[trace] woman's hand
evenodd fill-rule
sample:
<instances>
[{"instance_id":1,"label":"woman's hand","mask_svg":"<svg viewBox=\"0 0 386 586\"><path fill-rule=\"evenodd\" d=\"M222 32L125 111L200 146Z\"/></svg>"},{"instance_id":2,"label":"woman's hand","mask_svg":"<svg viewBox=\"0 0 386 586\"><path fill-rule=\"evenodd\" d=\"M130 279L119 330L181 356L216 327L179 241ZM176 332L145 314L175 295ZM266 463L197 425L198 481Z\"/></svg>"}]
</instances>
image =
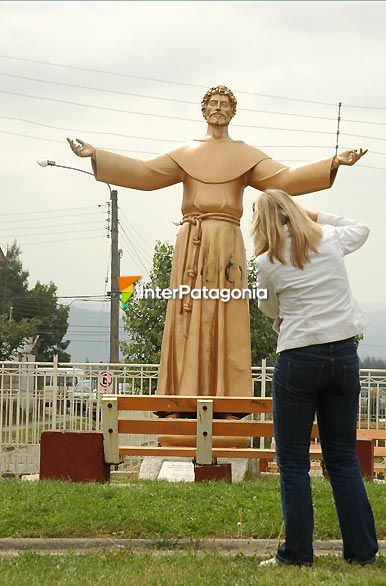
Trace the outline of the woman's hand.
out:
<instances>
[{"instance_id":1,"label":"woman's hand","mask_svg":"<svg viewBox=\"0 0 386 586\"><path fill-rule=\"evenodd\" d=\"M92 145L85 142L80 139L76 139L76 141L67 138L67 142L69 143L70 147L75 154L79 157L90 157L95 158L95 149Z\"/></svg>"},{"instance_id":2,"label":"woman's hand","mask_svg":"<svg viewBox=\"0 0 386 586\"><path fill-rule=\"evenodd\" d=\"M311 211L304 208L303 208L307 215L313 222L317 222L318 217L318 213L316 212Z\"/></svg>"}]
</instances>

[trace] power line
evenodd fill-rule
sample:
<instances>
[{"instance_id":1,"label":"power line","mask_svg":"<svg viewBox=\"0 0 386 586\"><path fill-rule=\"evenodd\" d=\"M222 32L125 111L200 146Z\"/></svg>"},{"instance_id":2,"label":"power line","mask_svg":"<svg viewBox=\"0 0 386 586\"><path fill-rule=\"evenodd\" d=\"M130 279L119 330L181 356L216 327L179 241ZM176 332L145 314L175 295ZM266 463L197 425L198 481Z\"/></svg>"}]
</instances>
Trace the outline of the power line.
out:
<instances>
[{"instance_id":1,"label":"power line","mask_svg":"<svg viewBox=\"0 0 386 586\"><path fill-rule=\"evenodd\" d=\"M316 131L301 129L293 129L274 127L262 127L254 126L238 125L238 126L251 128L277 130L295 132L301 132L322 134L326 134L330 135L334 133L331 132L323 131ZM60 140L38 137L21 133L0 130L0 133L23 137L48 142L55 142L63 145L64 141ZM260 146L260 148L329 148L333 148L327 145L268 145L264 146ZM161 154L160 152L123 149L112 147L103 147L103 149L113 151L157 155ZM386 138L351 134L345 133L341 133L341 136L360 138L371 140L375 140L386 141ZM369 150L370 153L383 155L386 153ZM142 138L146 140L154 140L150 138L142 137L135 137L138 138ZM367 168L380 169L384 169L379 167L369 167ZM11 215L19 215L17 214L4 214L4 216ZM40 213L38 212L30 212L33 213ZM159 139L154 139L155 140L161 140Z\"/></svg>"},{"instance_id":2,"label":"power line","mask_svg":"<svg viewBox=\"0 0 386 586\"><path fill-rule=\"evenodd\" d=\"M69 327L64 335L62 336L67 335L83 335L87 334L88 335L92 335L93 337L106 335L109 332L98 332L85 330L81 331L69 331ZM36 333L40 334L59 335L62 333L63 327L62 329L58 328L59 329L53 329L47 330L37 329ZM124 330L120 330L119 334L122 335L125 333Z\"/></svg>"},{"instance_id":3,"label":"power line","mask_svg":"<svg viewBox=\"0 0 386 586\"><path fill-rule=\"evenodd\" d=\"M0 75L17 79L21 79L29 81L32 81L54 85L79 89L84 89L104 93L134 97L138 97L163 101L181 103L197 106L197 102L193 101L184 100L158 96L154 96L107 89L87 86L76 84L71 84L67 83L48 80L38 78L34 78L1 72L0 71Z\"/></svg>"},{"instance_id":4,"label":"power line","mask_svg":"<svg viewBox=\"0 0 386 586\"><path fill-rule=\"evenodd\" d=\"M104 294L96 294L94 295L75 295L71 296L67 295L65 296L56 295L54 296L58 299L87 299L85 298L91 299L105 297L109 297ZM13 297L6 300L10 301L9 300L19 299L26 300L26 299L30 300L30 298L25 296L13 296ZM46 297L36 297L31 297L31 299L36 299L34 300L42 299L46 299Z\"/></svg>"},{"instance_id":5,"label":"power line","mask_svg":"<svg viewBox=\"0 0 386 586\"><path fill-rule=\"evenodd\" d=\"M78 229L76 230L72 230L60 232L44 232L45 237L46 236L51 235L63 235L75 233L87 233L99 231L103 228L98 227L93 229L83 230ZM26 236L41 236L42 234L27 233L23 233L23 237ZM14 235L7 235L5 234L6 237L11 237Z\"/></svg>"},{"instance_id":6,"label":"power line","mask_svg":"<svg viewBox=\"0 0 386 586\"><path fill-rule=\"evenodd\" d=\"M104 342L108 343L109 342L109 338L104 339L100 340L96 340L80 339L70 339L68 338L63 340L64 342L68 341L71 343L69 344L80 343L86 343L84 342L91 343L96 343L100 344L100 342Z\"/></svg>"},{"instance_id":7,"label":"power line","mask_svg":"<svg viewBox=\"0 0 386 586\"><path fill-rule=\"evenodd\" d=\"M353 137L358 138L362 138L372 140L386 141L386 138L376 137L372 136L368 136L352 134L345 133L341 132L340 135L340 136Z\"/></svg>"},{"instance_id":8,"label":"power line","mask_svg":"<svg viewBox=\"0 0 386 586\"><path fill-rule=\"evenodd\" d=\"M107 70L101 70L77 66L74 66L49 62L41 60L4 55L0 55L0 58L35 63L57 67L95 73L99 73L119 77L137 79L174 85L204 89L208 89L209 84L197 84L185 82L180 82L173 80L168 80L160 78L156 78L118 72L114 72ZM303 99L285 96L281 96L240 90L235 90L235 93L239 94L256 96L260 97L284 100L315 104L336 107L337 103L334 103ZM386 110L386 107L380 107L346 104L345 103L345 108L376 110Z\"/></svg>"},{"instance_id":9,"label":"power line","mask_svg":"<svg viewBox=\"0 0 386 586\"><path fill-rule=\"evenodd\" d=\"M29 138L46 142L51 142L58 143L62 145L66 142L63 140L52 139L34 136L21 133L17 133L9 131L0 130L0 133L5 134ZM133 150L125 149L120 149L108 147L101 147L105 150L110 150L122 152L149 154L155 155L159 154L158 152L144 151Z\"/></svg>"},{"instance_id":10,"label":"power line","mask_svg":"<svg viewBox=\"0 0 386 586\"><path fill-rule=\"evenodd\" d=\"M386 171L386 168L381 167L371 166L360 164L357 166L370 169L378 170L382 170Z\"/></svg>"},{"instance_id":11,"label":"power line","mask_svg":"<svg viewBox=\"0 0 386 586\"><path fill-rule=\"evenodd\" d=\"M126 92L108 89L93 87L41 79L0 72L0 75L13 78L66 87L89 90L98 92L142 98L161 101L180 103L197 106L197 102L172 98L168 97L156 96ZM248 108L242 108L238 107L237 110L247 112L286 116L313 119L336 121L334 117L319 116L303 114ZM343 121L352 123L376 125L386 126L386 123L382 122L357 120L341 118Z\"/></svg>"},{"instance_id":12,"label":"power line","mask_svg":"<svg viewBox=\"0 0 386 586\"><path fill-rule=\"evenodd\" d=\"M86 220L81 222L70 222L59 224L54 225L50 224L49 227L52 228L62 227L73 226L82 225L99 224L103 221L106 221L101 219L100 220L90 221ZM22 229L26 228L29 229L37 229L41 230L42 228L43 230L48 226L41 225L41 224L37 226L25 226L20 228ZM8 220L6 223L18 221L16 220L11 220L13 221ZM34 218L34 221L36 221L36 218ZM24 234L22 235L26 235L28 234Z\"/></svg>"},{"instance_id":13,"label":"power line","mask_svg":"<svg viewBox=\"0 0 386 586\"><path fill-rule=\"evenodd\" d=\"M42 96L35 96L23 93L4 90L0 90L0 93L21 97L26 97L31 99L35 99L48 101L58 103L73 105L101 110L123 113L126 113L140 115L146 115L154 117L158 117L170 119L181 120L193 122L201 122L201 120L195 119L183 118L167 115L161 115L150 113L139 112L128 110L123 109L111 108L103 106L99 106L88 104L86 104L53 98L50 98Z\"/></svg>"},{"instance_id":14,"label":"power line","mask_svg":"<svg viewBox=\"0 0 386 586\"><path fill-rule=\"evenodd\" d=\"M4 90L0 90L0 93L33 99L48 101L56 103L66 104L95 109L113 112L123 113L160 118L198 123L202 124L202 121L197 119L193 119L168 115L142 112L123 109L111 108L103 106L99 106L90 104L85 104L41 96L37 96L16 92L12 92ZM232 124L233 127L244 128L266 129L273 130L283 130L301 132L323 134L335 134L331 132L301 129L292 129L271 127L240 124Z\"/></svg>"},{"instance_id":15,"label":"power line","mask_svg":"<svg viewBox=\"0 0 386 586\"><path fill-rule=\"evenodd\" d=\"M85 214L80 214L62 215L64 216L59 215L50 217L43 217L40 219L44 222L45 221L49 221L55 219L60 219L68 217L80 217L84 215L88 216L99 214L100 212L93 213ZM30 222L35 222L39 219L36 217L32 218L22 218L18 219L6 220L2 221L3 224L10 224L8 223L14 224L15 222L19 223ZM101 219L97 220L89 221L87 218L84 222L80 222L80 224L85 224L85 223L89 224L96 223L103 221L102 217ZM66 223L62 225L75 225L71 222ZM32 226L22 226L22 228L32 228ZM50 226L41 225L40 226L41 228L50 227ZM102 212L100 215L105 216Z\"/></svg>"},{"instance_id":16,"label":"power line","mask_svg":"<svg viewBox=\"0 0 386 586\"><path fill-rule=\"evenodd\" d=\"M58 143L62 145L64 144L64 140L51 139L30 135L8 131L0 130L0 133L12 135L44 141L49 142L53 142ZM138 153L143 154L158 155L163 154L158 151L146 151L131 149L124 149L113 147L100 147L105 150L120 152ZM302 147L299 145L282 145L282 147L273 145L269 146L259 148L274 148L295 147L299 146L301 148L310 148L313 146L306 147ZM304 132L308 132L312 133L315 131L299 130L293 129L271 128L274 130L283 130ZM325 145L321 145L314 148L332 148L331 146ZM319 133L330 134L334 134L329 132L322 132L316 131ZM268 129L268 127L259 127L264 129Z\"/></svg>"},{"instance_id":17,"label":"power line","mask_svg":"<svg viewBox=\"0 0 386 586\"><path fill-rule=\"evenodd\" d=\"M130 257L135 261L133 262L138 262L142 267L146 274L149 275L148 269L146 268L131 241L125 230L120 222L118 222L119 227L121 230L121 234L123 233L124 236L128 244L129 248L128 252Z\"/></svg>"},{"instance_id":18,"label":"power line","mask_svg":"<svg viewBox=\"0 0 386 586\"><path fill-rule=\"evenodd\" d=\"M8 117L0 116L0 118L21 121L32 124L53 129L74 132L116 136L133 139L146 140L175 143L184 143L186 141L139 136L127 135L119 133L115 133L73 129L54 126L14 117ZM234 124L234 127L259 129L266 130L276 130L292 132L300 132L331 135L334 132L303 129L276 127L258 126L254 125ZM156 114L140 112L134 112L126 110L110 109L109 110L120 112L130 113L148 116L170 118L183 121L201 122L202 121L178 117L174 117ZM0 130L1 133L6 134L20 136L34 139L63 144L62 140L53 139L9 131ZM259 145L259 148L286 148L290 147L305 148L332 148L327 145ZM340 133L343 136L385 141L385 138L371 136L346 133ZM111 147L104 147L102 148L125 152L135 152L147 154L160 154L152 151L144 151L113 148ZM95 108L106 108L98 106L82 104L76 104L81 106ZM49 98L40 97L34 96L25 96L46 100L52 100ZM71 102L64 102L69 103L74 104Z\"/></svg>"},{"instance_id":19,"label":"power line","mask_svg":"<svg viewBox=\"0 0 386 586\"><path fill-rule=\"evenodd\" d=\"M177 85L189 87L193 87L203 89L208 89L208 85L174 81L157 78L108 71L61 64L44 61L5 55L0 55L1 58L37 63L52 66L89 72L106 74L121 77L137 79L142 79L147 81L160 82L173 85ZM253 92L239 90L235 90L236 93L241 94L249 95L294 101L310 103L331 106L336 106L336 104L309 100L300 99L289 97L277 96Z\"/></svg>"},{"instance_id":20,"label":"power line","mask_svg":"<svg viewBox=\"0 0 386 586\"><path fill-rule=\"evenodd\" d=\"M83 324L70 323L69 326L69 328L85 328L90 329L94 328L95 329L99 329L103 328L109 330L110 325L106 325L100 324L102 325Z\"/></svg>"},{"instance_id":21,"label":"power line","mask_svg":"<svg viewBox=\"0 0 386 586\"><path fill-rule=\"evenodd\" d=\"M23 211L12 213L1 214L2 216L3 217L24 215L37 214L51 213L55 212L66 211L80 210L91 209L95 208L95 204L91 206L84 206L78 207L64 208L48 210L47 209L43 210L38 210L34 209L34 210ZM106 204L102 204L100 205L104 205ZM60 217L64 217L66 216L62 216Z\"/></svg>"},{"instance_id":22,"label":"power line","mask_svg":"<svg viewBox=\"0 0 386 586\"><path fill-rule=\"evenodd\" d=\"M99 92L141 98L170 102L180 103L197 106L197 101L191 101L165 97L119 91L80 85L41 79L0 72L0 75L13 78L26 80L72 88L83 89ZM236 111L240 111L278 115L291 116L296 117L335 121L334 117L317 116L302 114L256 109L238 107Z\"/></svg>"},{"instance_id":23,"label":"power line","mask_svg":"<svg viewBox=\"0 0 386 586\"><path fill-rule=\"evenodd\" d=\"M148 259L146 260L152 261L153 251L152 247L146 242L130 222L126 218L120 208L120 223L123 217L123 227L126 227L128 231L130 231L132 235L134 241L141 250L140 251ZM147 250L143 250L143 245L146 245ZM151 255L149 255L149 250ZM129 227L128 229L127 224Z\"/></svg>"},{"instance_id":24,"label":"power line","mask_svg":"<svg viewBox=\"0 0 386 586\"><path fill-rule=\"evenodd\" d=\"M332 149L331 145L262 145L251 145L261 149L264 148L315 148ZM65 140L60 140L52 139L8 131L0 130L0 133L23 137L48 142L54 142L63 145ZM104 150L133 153L156 155L163 154L158 151L146 151L130 149L124 149L113 147L100 147ZM341 136L367 139L372 140L386 141L386 138L342 133ZM296 132L308 132L313 133L314 131L295 129L272 128L272 130L284 130ZM370 153L375 154L385 155L386 153L369 150ZM17 214L1 214L5 216L12 215L19 215ZM267 127L257 127L255 128L270 129ZM154 140L149 138L143 137L146 140ZM324 132L324 134L334 134L329 132ZM34 211L29 213L42 213ZM20 214L24 214L26 212L20 212ZM343 148L352 148L350 147L340 147ZM321 133L323 132L315 131L317 133ZM50 211L46 209L46 213ZM157 140L161 139L153 139Z\"/></svg>"},{"instance_id":25,"label":"power line","mask_svg":"<svg viewBox=\"0 0 386 586\"><path fill-rule=\"evenodd\" d=\"M134 135L128 135L120 133L87 130L75 129L64 127L60 127L16 117L4 116L0 116L1 119L4 119L22 122L39 126L46 128L68 132L73 132L87 134L91 134L115 136L123 138L135 139L149 141L165 142L174 144L175 143L185 144L187 140L170 139L166 139L155 137L138 136ZM331 148L331 145L251 145L260 148ZM26 136L33 138L33 136L27 135ZM119 149L111 149L115 151ZM140 152L138 151L130 151L133 152ZM10 132L8 133L12 134L14 133ZM56 139L54 142L58 142Z\"/></svg>"},{"instance_id":26,"label":"power line","mask_svg":"<svg viewBox=\"0 0 386 586\"><path fill-rule=\"evenodd\" d=\"M44 244L51 244L65 242L71 242L75 241L92 239L101 238L106 238L105 234L104 236L99 236L74 238L66 239L53 240L36 242L19 242L17 243L21 246L28 246Z\"/></svg>"},{"instance_id":27,"label":"power line","mask_svg":"<svg viewBox=\"0 0 386 586\"><path fill-rule=\"evenodd\" d=\"M250 145L260 149L265 148L319 148L328 149L332 148L331 145ZM52 139L30 135L23 133L18 133L11 131L0 130L0 133L34 139L42 141L59 143L59 144L63 145L65 141L64 140ZM146 151L130 149L124 149L113 147L99 147L106 150L122 152L139 153L157 155L162 154L158 151ZM102 133L97 132L97 134L112 134L116 136L120 136L144 140L150 140L159 141L164 140L157 138L132 136L126 135L120 135L116 133ZM177 143L186 143L187 141L176 141L165 139L165 142ZM279 130L298 131L295 129L283 129L274 127L273 130ZM270 129L267 127L257 127L255 128ZM81 129L80 133L85 133L90 131L82 131ZM332 133L326 132L326 134L334 134ZM355 135L345 135L348 136L357 136ZM298 129L299 133L303 131Z\"/></svg>"},{"instance_id":28,"label":"power line","mask_svg":"<svg viewBox=\"0 0 386 586\"><path fill-rule=\"evenodd\" d=\"M58 130L88 134L107 135L111 136L115 136L132 139L148 140L164 142L179 143L183 143L186 141L178 140L150 137L136 136L119 133L97 131L87 130L82 130L56 126L37 122L21 118L16 117L4 116L0 116L1 119L4 119L22 122L40 126L51 129Z\"/></svg>"}]
</instances>

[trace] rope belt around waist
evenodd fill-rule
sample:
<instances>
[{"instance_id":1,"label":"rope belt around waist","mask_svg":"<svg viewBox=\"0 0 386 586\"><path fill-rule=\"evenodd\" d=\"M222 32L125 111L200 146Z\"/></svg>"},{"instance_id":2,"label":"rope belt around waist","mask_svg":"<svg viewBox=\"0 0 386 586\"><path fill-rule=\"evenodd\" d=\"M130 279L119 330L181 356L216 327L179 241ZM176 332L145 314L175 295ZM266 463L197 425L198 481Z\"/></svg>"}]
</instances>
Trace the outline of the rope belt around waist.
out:
<instances>
[{"instance_id":1,"label":"rope belt around waist","mask_svg":"<svg viewBox=\"0 0 386 586\"><path fill-rule=\"evenodd\" d=\"M240 226L240 219L230 214L219 212L210 212L206 213L193 213L184 215L181 223L189 223L188 233L185 247L182 274L182 281L184 281L185 270L188 277L188 283L182 283L187 285L192 289L194 287L198 271L198 262L199 254L202 238L202 221L209 220L223 221ZM188 313L185 331L185 337L187 337L190 323L190 317L192 309L192 300L189 295L185 300L181 297L179 314L183 314L184 310ZM192 227L196 230L193 235L192 242L195 247L191 267L186 270L187 259Z\"/></svg>"}]
</instances>

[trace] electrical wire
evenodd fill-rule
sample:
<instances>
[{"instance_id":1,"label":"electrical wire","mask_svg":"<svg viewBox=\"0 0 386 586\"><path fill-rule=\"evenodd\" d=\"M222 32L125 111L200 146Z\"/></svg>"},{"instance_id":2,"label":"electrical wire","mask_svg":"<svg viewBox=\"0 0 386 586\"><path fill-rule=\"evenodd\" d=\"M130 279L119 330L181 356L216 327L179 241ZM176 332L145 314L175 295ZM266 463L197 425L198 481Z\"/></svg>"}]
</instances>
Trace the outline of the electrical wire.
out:
<instances>
[{"instance_id":1,"label":"electrical wire","mask_svg":"<svg viewBox=\"0 0 386 586\"><path fill-rule=\"evenodd\" d=\"M83 230L78 230L80 229L60 232L44 232L44 236L53 235L63 235L77 233L86 233L95 232L101 230L100 226L98 228ZM26 236L34 236L34 237L38 236L39 237L43 235L39 233L38 234L34 233L23 233L23 237ZM7 237L11 237L11 235L4 235Z\"/></svg>"},{"instance_id":2,"label":"electrical wire","mask_svg":"<svg viewBox=\"0 0 386 586\"><path fill-rule=\"evenodd\" d=\"M274 127L264 127L241 125L237 125L240 127L244 127L280 131L297 132L323 134L333 135L333 132L323 131L317 131L302 129L294 129ZM52 139L30 135L23 133L18 133L11 131L0 130L0 133L38 140L48 142L55 142L64 145L65 141L63 140ZM258 148L321 148L330 149L334 147L325 145L272 145L262 146L260 144ZM112 151L156 155L162 154L158 151L148 151L132 149L125 149L113 147L101 147L102 149ZM355 134L341 133L341 136L360 138L371 140L386 141L386 138ZM386 154L377 152L376 154ZM144 139L148 140L145 136Z\"/></svg>"},{"instance_id":3,"label":"electrical wire","mask_svg":"<svg viewBox=\"0 0 386 586\"><path fill-rule=\"evenodd\" d=\"M330 145L268 145L264 146L260 145L251 145L257 148L314 148L331 149L334 148ZM0 133L39 140L42 141L58 143L62 145L66 142L63 140L51 139L43 137L39 137L22 133L18 133L11 131L6 131L0 130ZM103 146L102 149L112 151L119 152L136 153L154 155L163 154L158 151L147 151L131 149L125 149L114 147L107 147ZM154 140L144 137L142 137L146 140ZM279 130L281 129L275 128L273 130ZM159 139L153 139L158 141ZM187 141L181 141L185 143ZM326 133L329 134L334 134L332 133ZM137 138L142 138L140 137L134 137Z\"/></svg>"},{"instance_id":4,"label":"electrical wire","mask_svg":"<svg viewBox=\"0 0 386 586\"><path fill-rule=\"evenodd\" d=\"M35 135L30 135L8 131L0 130L0 134L5 134L23 137L48 142L54 142L63 145L65 144L65 141L63 140L52 139L34 136ZM120 149L108 147L101 147L105 150L109 150L121 152L138 153L155 155L159 154L158 152L146 151L133 150L127 149Z\"/></svg>"},{"instance_id":5,"label":"electrical wire","mask_svg":"<svg viewBox=\"0 0 386 586\"><path fill-rule=\"evenodd\" d=\"M121 95L169 102L180 103L197 106L197 102L172 98L168 97L156 96L126 92L80 85L35 78L0 72L0 75L13 78L20 79L64 87L76 88L117 95ZM286 112L282 112L249 108L244 108L238 107L236 111L243 112L286 116L313 119L335 121L337 118L331 117L310 115ZM364 124L386 126L386 122L356 120L343 118L341 119L345 122Z\"/></svg>"},{"instance_id":6,"label":"electrical wire","mask_svg":"<svg viewBox=\"0 0 386 586\"><path fill-rule=\"evenodd\" d=\"M131 259L136 263L136 262L140 264L147 275L150 277L149 271L143 263L141 258L137 253L137 252L130 239L120 222L118 222L118 225L120 229L121 233L127 242L129 248L125 250L127 251Z\"/></svg>"},{"instance_id":7,"label":"electrical wire","mask_svg":"<svg viewBox=\"0 0 386 586\"><path fill-rule=\"evenodd\" d=\"M386 141L386 138L378 137L363 135L350 134L341 132L340 135L341 136L351 137L360 138L371 140Z\"/></svg>"},{"instance_id":8,"label":"electrical wire","mask_svg":"<svg viewBox=\"0 0 386 586\"><path fill-rule=\"evenodd\" d=\"M61 224L50 224L49 227L51 228L62 227L73 226L82 225L99 224L103 221L107 221L102 219L89 222L91 221L86 220L82 222L69 222ZM22 227L21 229L27 228L28 229L44 229L47 227L41 224L37 226L30 226L30 225ZM36 221L36 218L34 218L33 221ZM11 222L15 222L15 220L11 221ZM7 221L8 224L10 221Z\"/></svg>"},{"instance_id":9,"label":"electrical wire","mask_svg":"<svg viewBox=\"0 0 386 586\"><path fill-rule=\"evenodd\" d=\"M1 94L11 95L33 99L48 101L56 103L66 104L95 109L113 112L123 113L160 118L198 123L202 124L202 120L161 114L157 114L123 109L113 108L108 107L69 101L67 100L63 100L41 96L35 96L23 93L0 90ZM291 131L331 135L336 133L333 132L302 129L294 129L271 127L251 125L241 124L232 124L233 127L244 128L264 129L273 130Z\"/></svg>"},{"instance_id":10,"label":"electrical wire","mask_svg":"<svg viewBox=\"0 0 386 586\"><path fill-rule=\"evenodd\" d=\"M185 144L187 140L170 139L166 139L155 137L151 137L132 135L128 135L120 133L99 131L83 130L56 126L16 117L4 116L0 116L1 119L17 121L44 127L56 130L61 130L67 132L72 132L82 134L91 134L115 136L125 138L140 140L173 143L178 143ZM331 145L297 145L251 145L259 148L332 148ZM33 136L27 135L26 136L33 138ZM8 133L13 134L13 131Z\"/></svg>"},{"instance_id":11,"label":"electrical wire","mask_svg":"<svg viewBox=\"0 0 386 586\"><path fill-rule=\"evenodd\" d=\"M64 242L72 242L82 240L84 240L106 238L105 234L104 236L99 236L85 237L65 239L54 240L35 242L19 242L17 243L21 246L30 246L44 244L54 244Z\"/></svg>"},{"instance_id":12,"label":"electrical wire","mask_svg":"<svg viewBox=\"0 0 386 586\"><path fill-rule=\"evenodd\" d=\"M90 299L105 297L107 296L104 294L96 294L94 295L68 295L64 296L56 295L54 296L58 299L81 299L83 300L87 298ZM28 299L28 300L32 299L37 300L43 300L47 298L45 297L39 297L35 296L30 298L25 296L14 296L12 297L7 299L7 301L11 300L20 299L24 300Z\"/></svg>"},{"instance_id":13,"label":"electrical wire","mask_svg":"<svg viewBox=\"0 0 386 586\"><path fill-rule=\"evenodd\" d=\"M1 119L3 119L22 122L57 130L87 134L93 134L115 136L133 139L148 140L164 142L179 143L183 143L186 141L179 140L167 139L159 138L128 135L120 133L106 132L87 130L82 130L63 127L56 126L37 122L29 120L22 118L6 116L0 116Z\"/></svg>"},{"instance_id":14,"label":"electrical wire","mask_svg":"<svg viewBox=\"0 0 386 586\"><path fill-rule=\"evenodd\" d=\"M149 99L169 102L180 103L197 106L197 102L166 97L156 96L126 92L80 85L41 79L0 72L0 75L13 78L59 86L80 89L84 89L99 92L117 95L122 95L132 97ZM266 110L237 107L238 112L242 111L275 115L280 115L305 118L309 118L323 120L330 120L335 121L335 117L316 116L310 115Z\"/></svg>"},{"instance_id":15,"label":"electrical wire","mask_svg":"<svg viewBox=\"0 0 386 586\"><path fill-rule=\"evenodd\" d=\"M151 263L152 262L152 258L150 257L148 253L143 250L141 243L138 242L138 239L134 238L134 243L132 242L131 238L128 234L121 222L121 220L120 219L118 223L120 230L121 228L121 232L127 241L133 252L139 261L141 259L141 255L146 260ZM134 245L135 244L136 244L139 250L139 257L136 250ZM143 268L146 270L146 269L142 263Z\"/></svg>"},{"instance_id":16,"label":"electrical wire","mask_svg":"<svg viewBox=\"0 0 386 586\"><path fill-rule=\"evenodd\" d=\"M121 224L123 220L123 225L132 235L133 240L140 250L140 251L148 261L152 262L153 252L152 248L142 237L130 222L128 222L125 216L119 207L119 214ZM148 250L142 249L144 244Z\"/></svg>"},{"instance_id":17,"label":"electrical wire","mask_svg":"<svg viewBox=\"0 0 386 586\"><path fill-rule=\"evenodd\" d=\"M68 208L64 208L48 210L47 209L43 210L35 210L37 209L32 210L1 214L2 218L4 217L13 216L36 214L40 214L57 212L64 211L70 211L79 210L94 209L95 205L90 206L74 207ZM107 204L99 204L98 207L105 206ZM59 216L53 216L56 217L67 217L66 216Z\"/></svg>"},{"instance_id":18,"label":"electrical wire","mask_svg":"<svg viewBox=\"0 0 386 586\"><path fill-rule=\"evenodd\" d=\"M174 81L130 74L88 68L61 64L27 58L23 58L5 55L0 55L1 58L22 61L37 63L51 66L83 71L106 74L120 77L138 79L142 79L148 81L157 82L188 87L193 87L203 89L207 89L208 85ZM268 95L260 93L237 90L235 90L235 93L263 97L309 103L331 106L337 106L335 104L324 102L300 99L289 97Z\"/></svg>"}]
</instances>

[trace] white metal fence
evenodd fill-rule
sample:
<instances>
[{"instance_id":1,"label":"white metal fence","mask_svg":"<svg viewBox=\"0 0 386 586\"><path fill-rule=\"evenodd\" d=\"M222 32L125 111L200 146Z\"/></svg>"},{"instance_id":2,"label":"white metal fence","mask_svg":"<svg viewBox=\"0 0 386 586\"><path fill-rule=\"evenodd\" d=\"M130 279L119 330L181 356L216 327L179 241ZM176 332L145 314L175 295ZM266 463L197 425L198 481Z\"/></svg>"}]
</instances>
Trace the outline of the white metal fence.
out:
<instances>
[{"instance_id":1,"label":"white metal fence","mask_svg":"<svg viewBox=\"0 0 386 586\"><path fill-rule=\"evenodd\" d=\"M67 363L59 364L56 360L51 363L19 362L0 362L0 473L8 472L16 474L39 472L39 444L41 432L45 430L80 430L89 431L101 429L101 399L104 394L155 394L158 372L158 364L137 364ZM358 428L386 429L385 417L386 395L386 370L361 369L361 395ZM255 396L270 396L273 367L266 367L264 360L261 366L252 368L253 391ZM134 436L125 439L133 445L150 445L155 443L155 436ZM263 420L271 416L262 414L258 417ZM265 443L261 437L261 447ZM135 417L142 417L137 412Z\"/></svg>"}]
</instances>

